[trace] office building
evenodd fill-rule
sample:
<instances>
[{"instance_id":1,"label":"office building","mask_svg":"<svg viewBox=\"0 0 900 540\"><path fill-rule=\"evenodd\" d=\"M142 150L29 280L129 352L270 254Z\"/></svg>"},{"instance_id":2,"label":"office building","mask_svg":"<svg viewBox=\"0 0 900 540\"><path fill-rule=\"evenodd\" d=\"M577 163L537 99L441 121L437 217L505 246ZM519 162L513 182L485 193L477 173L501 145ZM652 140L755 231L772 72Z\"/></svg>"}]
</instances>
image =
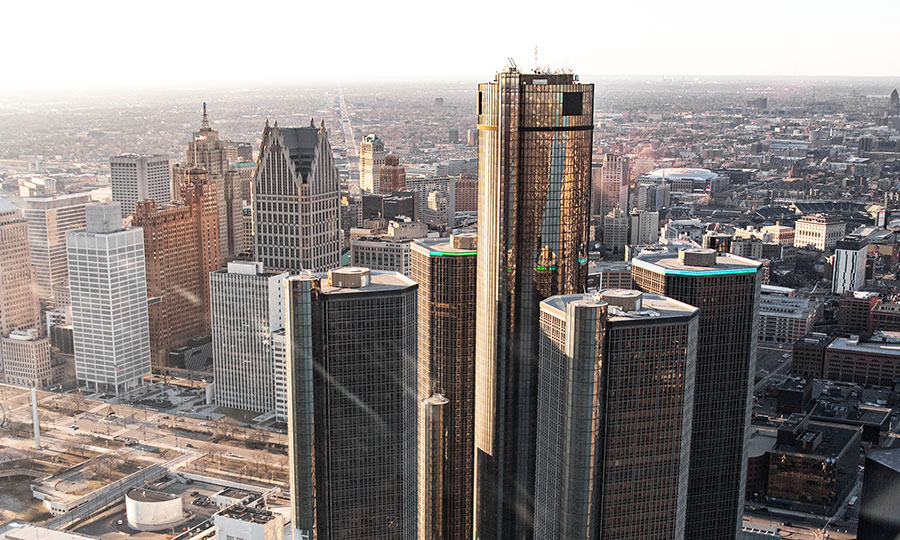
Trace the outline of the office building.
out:
<instances>
[{"instance_id":1,"label":"office building","mask_svg":"<svg viewBox=\"0 0 900 540\"><path fill-rule=\"evenodd\" d=\"M385 236L365 236L351 240L351 265L365 267L375 270L398 272L406 277L410 277L411 259L411 253L410 248L412 240L395 240Z\"/></svg>"},{"instance_id":2,"label":"office building","mask_svg":"<svg viewBox=\"0 0 900 540\"><path fill-rule=\"evenodd\" d=\"M221 268L219 216L217 209L216 185L210 181L206 169L187 169L185 182L181 187L181 203L172 203L162 206L151 200L137 203L132 224L143 229L148 295L152 299L148 306L152 366L156 369L166 367L169 351L183 345L193 338L210 332L209 273Z\"/></svg>"},{"instance_id":3,"label":"office building","mask_svg":"<svg viewBox=\"0 0 900 540\"><path fill-rule=\"evenodd\" d=\"M91 202L90 192L47 197L23 198L22 211L28 225L28 237L31 254L31 263L34 268L38 287L38 296L43 308L55 307L54 291L57 286L66 285L68 281L68 274L66 244L66 232L85 230L85 206Z\"/></svg>"},{"instance_id":4,"label":"office building","mask_svg":"<svg viewBox=\"0 0 900 540\"><path fill-rule=\"evenodd\" d=\"M324 271L339 266L342 242L340 223L340 188L339 177L323 120L321 127L288 128L270 127L267 123L264 129L257 173L253 188L253 218L255 223L254 256L268 269L296 272L303 270Z\"/></svg>"},{"instance_id":5,"label":"office building","mask_svg":"<svg viewBox=\"0 0 900 540\"><path fill-rule=\"evenodd\" d=\"M824 363L825 351L827 347L833 339L826 334L817 332L812 332L795 342L792 348L792 358L791 375L806 378L820 379L824 378Z\"/></svg>"},{"instance_id":6,"label":"office building","mask_svg":"<svg viewBox=\"0 0 900 540\"><path fill-rule=\"evenodd\" d=\"M533 529L539 302L553 295L582 293L586 283L593 117L593 85L579 83L573 74L524 74L513 68L497 74L495 81L479 85L477 106L479 131L478 144L479 189L476 342L475 537L484 540L533 539Z\"/></svg>"},{"instance_id":7,"label":"office building","mask_svg":"<svg viewBox=\"0 0 900 540\"><path fill-rule=\"evenodd\" d=\"M665 295L701 309L699 329L687 520L685 539L733 538L740 527L745 486L747 458L745 440L750 418L752 389L755 371L761 263L708 249L690 249L674 253L668 252L644 255L632 260L635 287L646 292Z\"/></svg>"},{"instance_id":8,"label":"office building","mask_svg":"<svg viewBox=\"0 0 900 540\"><path fill-rule=\"evenodd\" d=\"M284 328L283 282L290 274L264 270L262 263L249 261L228 262L227 268L210 273L211 319L213 346L213 371L215 378L215 399L217 405L261 413L273 411L275 407L275 397L273 333Z\"/></svg>"},{"instance_id":9,"label":"office building","mask_svg":"<svg viewBox=\"0 0 900 540\"><path fill-rule=\"evenodd\" d=\"M764 234L770 235L773 242L783 245L787 245L794 246L795 231L793 227L783 226L780 222L776 222L776 225L766 226L761 229Z\"/></svg>"},{"instance_id":10,"label":"office building","mask_svg":"<svg viewBox=\"0 0 900 540\"><path fill-rule=\"evenodd\" d=\"M294 538L336 539L355 538L403 540L416 539L416 433L417 427L416 370L417 330L416 307L417 284L399 274L346 266L328 273L293 276L285 284L286 305L285 352L287 360L290 487Z\"/></svg>"},{"instance_id":11,"label":"office building","mask_svg":"<svg viewBox=\"0 0 900 540\"><path fill-rule=\"evenodd\" d=\"M900 328L900 302L886 302L880 299L870 310L869 334L882 330L895 331Z\"/></svg>"},{"instance_id":12,"label":"office building","mask_svg":"<svg viewBox=\"0 0 900 540\"><path fill-rule=\"evenodd\" d=\"M834 381L843 381L866 385L893 386L900 376L900 335L896 332L878 332L869 341L863 341L857 336L835 338L825 347L823 370L823 378Z\"/></svg>"},{"instance_id":13,"label":"office building","mask_svg":"<svg viewBox=\"0 0 900 540\"><path fill-rule=\"evenodd\" d=\"M802 296L798 296L795 289L763 284L761 288L759 311L759 341L771 344L791 344L799 340L810 332L820 316L819 306L815 300Z\"/></svg>"},{"instance_id":14,"label":"office building","mask_svg":"<svg viewBox=\"0 0 900 540\"><path fill-rule=\"evenodd\" d=\"M373 194L384 193L380 189L381 184L380 179L380 175L382 168L385 163L385 150L383 142L374 134L369 134L361 140L359 156L360 161L359 165L360 173L360 189L362 193L373 193Z\"/></svg>"},{"instance_id":15,"label":"office building","mask_svg":"<svg viewBox=\"0 0 900 540\"><path fill-rule=\"evenodd\" d=\"M639 210L657 211L669 207L671 199L671 186L651 183L643 183L636 186L634 190L633 207Z\"/></svg>"},{"instance_id":16,"label":"office building","mask_svg":"<svg viewBox=\"0 0 900 540\"><path fill-rule=\"evenodd\" d=\"M5 336L18 329L22 330L40 327L41 323L36 284L35 273L32 266L28 234L28 226L19 209L4 199L0 198L0 336Z\"/></svg>"},{"instance_id":17,"label":"office building","mask_svg":"<svg viewBox=\"0 0 900 540\"><path fill-rule=\"evenodd\" d=\"M797 511L814 513L828 516L833 515L856 482L862 427L810 421L809 417L794 413L788 419L780 424L777 434L777 442L770 452L766 495L768 500L791 501L790 507Z\"/></svg>"},{"instance_id":18,"label":"office building","mask_svg":"<svg viewBox=\"0 0 900 540\"><path fill-rule=\"evenodd\" d=\"M162 205L172 201L171 163L168 157L161 155L150 155L124 154L110 158L110 177L113 200L121 203L122 218L130 216L134 211L136 203L145 200L151 199Z\"/></svg>"},{"instance_id":19,"label":"office building","mask_svg":"<svg viewBox=\"0 0 900 540\"><path fill-rule=\"evenodd\" d=\"M416 199L416 219L423 222L429 220L437 226L448 225L455 216L457 176L440 176L425 178L407 178L406 185L408 191L415 193ZM439 202L443 201L443 212ZM432 195L434 192L441 195Z\"/></svg>"},{"instance_id":20,"label":"office building","mask_svg":"<svg viewBox=\"0 0 900 540\"><path fill-rule=\"evenodd\" d=\"M805 215L796 221L795 226L794 246L800 248L808 248L823 251L833 250L837 243L846 234L846 225L837 218L819 214Z\"/></svg>"},{"instance_id":21,"label":"office building","mask_svg":"<svg viewBox=\"0 0 900 540\"><path fill-rule=\"evenodd\" d=\"M643 245L654 244L659 241L659 212L636 211L631 213L630 218L631 223L630 227L629 244L634 245Z\"/></svg>"},{"instance_id":22,"label":"office building","mask_svg":"<svg viewBox=\"0 0 900 540\"><path fill-rule=\"evenodd\" d=\"M404 166L400 164L399 157L395 154L390 153L384 156L379 175L379 186L378 193L387 194L406 189L406 170Z\"/></svg>"},{"instance_id":23,"label":"office building","mask_svg":"<svg viewBox=\"0 0 900 540\"><path fill-rule=\"evenodd\" d=\"M424 401L420 414L435 413L435 422L420 420L420 425L428 436L437 437L437 425L444 425L444 438L433 445L421 439L420 456L427 451L430 457L440 449L447 458L441 473L440 494L427 491L429 484L437 479L421 476L420 491L426 490L431 500L419 511L442 516L440 524L435 526L441 533L429 537L436 539L472 539L475 418L475 343L476 261L477 237L469 232L446 238L422 239L412 243L412 280L418 283L418 354L417 397ZM436 409L438 405L426 401L439 394L449 401ZM419 462L420 472L428 464Z\"/></svg>"},{"instance_id":24,"label":"office building","mask_svg":"<svg viewBox=\"0 0 900 540\"><path fill-rule=\"evenodd\" d=\"M16 330L4 337L0 337L0 373L4 382L15 385L34 387L46 387L52 384L50 348L50 342L48 338L40 336L39 330L35 328L27 330Z\"/></svg>"},{"instance_id":25,"label":"office building","mask_svg":"<svg viewBox=\"0 0 900 540\"><path fill-rule=\"evenodd\" d=\"M458 212L477 212L477 179L474 175L462 174L455 182L455 210Z\"/></svg>"},{"instance_id":26,"label":"office building","mask_svg":"<svg viewBox=\"0 0 900 540\"><path fill-rule=\"evenodd\" d=\"M879 293L867 291L847 291L838 298L837 323L837 333L844 336L857 335L868 335L871 324L872 312L882 300ZM897 328L889 328L890 331Z\"/></svg>"},{"instance_id":27,"label":"office building","mask_svg":"<svg viewBox=\"0 0 900 540\"><path fill-rule=\"evenodd\" d=\"M860 502L859 522L857 533L857 540L896 540L900 535L900 514L896 511L900 504L900 448L872 450L866 454Z\"/></svg>"},{"instance_id":28,"label":"office building","mask_svg":"<svg viewBox=\"0 0 900 540\"><path fill-rule=\"evenodd\" d=\"M626 245L630 242L628 236L630 218L625 211L617 207L612 210L603 217L602 238L603 245L606 249L615 253L623 253Z\"/></svg>"},{"instance_id":29,"label":"office building","mask_svg":"<svg viewBox=\"0 0 900 540\"><path fill-rule=\"evenodd\" d=\"M598 215L605 215L616 207L628 207L629 170L626 157L616 154L608 153L603 156L601 167L594 167L592 172L593 180L592 206L591 213Z\"/></svg>"},{"instance_id":30,"label":"office building","mask_svg":"<svg viewBox=\"0 0 900 540\"><path fill-rule=\"evenodd\" d=\"M534 538L583 539L683 538L685 525L699 309L662 296L612 288L596 294L554 296L541 302L541 338L538 405Z\"/></svg>"},{"instance_id":31,"label":"office building","mask_svg":"<svg viewBox=\"0 0 900 540\"><path fill-rule=\"evenodd\" d=\"M238 168L232 167L230 163L238 161L236 144L219 139L218 131L211 128L207 114L206 103L203 103L203 112L200 131L194 132L185 152L185 160L186 168L198 168L207 170L210 182L215 184L216 204L219 222L219 244L222 260L228 260L245 251L249 246L245 238L243 223L243 187L242 178L246 177L246 172L242 175Z\"/></svg>"},{"instance_id":32,"label":"office building","mask_svg":"<svg viewBox=\"0 0 900 540\"><path fill-rule=\"evenodd\" d=\"M836 243L834 252L832 282L832 292L836 294L842 294L849 291L856 291L865 286L866 278L867 253L869 245L867 238L854 235L849 235Z\"/></svg>"},{"instance_id":33,"label":"office building","mask_svg":"<svg viewBox=\"0 0 900 540\"><path fill-rule=\"evenodd\" d=\"M449 399L437 393L420 401L417 439L418 443L418 468L417 523L419 540L438 540L446 538L465 538L462 532L454 529L448 506L455 493L447 484L455 481L451 467L452 457L448 454L447 446L453 432L450 422L449 407ZM471 523L471 508L469 508L469 521Z\"/></svg>"},{"instance_id":34,"label":"office building","mask_svg":"<svg viewBox=\"0 0 900 540\"><path fill-rule=\"evenodd\" d=\"M86 206L86 231L67 233L68 268L74 335L76 377L79 385L93 391L103 391L117 395L138 386L151 371L143 230L139 228L123 229L120 203L114 202L109 204Z\"/></svg>"}]
</instances>

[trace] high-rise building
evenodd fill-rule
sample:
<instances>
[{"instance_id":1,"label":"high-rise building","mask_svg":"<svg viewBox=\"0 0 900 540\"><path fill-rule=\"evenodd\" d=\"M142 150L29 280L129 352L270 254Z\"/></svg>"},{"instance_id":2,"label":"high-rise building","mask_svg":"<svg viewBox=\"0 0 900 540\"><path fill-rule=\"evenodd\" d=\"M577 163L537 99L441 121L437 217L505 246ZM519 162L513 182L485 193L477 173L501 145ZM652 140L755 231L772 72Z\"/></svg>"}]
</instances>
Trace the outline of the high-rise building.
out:
<instances>
[{"instance_id":1,"label":"high-rise building","mask_svg":"<svg viewBox=\"0 0 900 540\"><path fill-rule=\"evenodd\" d=\"M865 460L864 473L860 501L858 540L896 540L900 535L900 519L896 510L900 504L900 448L874 450L868 452Z\"/></svg>"},{"instance_id":2,"label":"high-rise building","mask_svg":"<svg viewBox=\"0 0 900 540\"><path fill-rule=\"evenodd\" d=\"M244 236L243 219L243 210L242 175L240 171L229 164L238 160L236 144L219 139L218 131L211 128L207 114L206 103L203 103L203 112L200 131L194 132L185 154L187 168L202 168L208 171L210 181L216 185L217 207L219 218L219 227L220 249L223 260L227 260L243 252L247 247Z\"/></svg>"},{"instance_id":3,"label":"high-rise building","mask_svg":"<svg viewBox=\"0 0 900 540\"><path fill-rule=\"evenodd\" d=\"M605 215L617 206L628 207L629 173L627 159L621 155L608 153L603 156L602 166L594 168L593 173L592 213L598 215Z\"/></svg>"},{"instance_id":4,"label":"high-rise building","mask_svg":"<svg viewBox=\"0 0 900 540\"><path fill-rule=\"evenodd\" d=\"M85 230L85 206L91 202L90 192L47 197L23 198L23 214L28 224L28 238L31 250L31 263L35 270L39 299L43 307L54 307L54 287L68 284L68 276L66 242L66 232Z\"/></svg>"},{"instance_id":5,"label":"high-rise building","mask_svg":"<svg viewBox=\"0 0 900 540\"><path fill-rule=\"evenodd\" d=\"M381 184L380 179L380 174L385 161L385 150L383 142L374 134L369 134L361 141L359 156L360 162L359 166L360 172L360 188L362 193L381 193L380 188Z\"/></svg>"},{"instance_id":6,"label":"high-rise building","mask_svg":"<svg viewBox=\"0 0 900 540\"><path fill-rule=\"evenodd\" d=\"M0 336L5 336L16 330L23 330L40 327L41 323L34 270L32 266L28 235L28 226L19 209L4 199L0 198Z\"/></svg>"},{"instance_id":7,"label":"high-rise building","mask_svg":"<svg viewBox=\"0 0 900 540\"><path fill-rule=\"evenodd\" d=\"M713 538L734 538L741 524L743 496L745 492L747 454L745 444L749 426L756 357L761 279L761 263L708 249L690 249L676 253L644 254L632 260L635 288L651 293L665 295L699 308L700 312L689 486L687 503L688 511L685 538L691 540L707 540Z\"/></svg>"},{"instance_id":8,"label":"high-rise building","mask_svg":"<svg viewBox=\"0 0 900 540\"><path fill-rule=\"evenodd\" d=\"M630 220L629 245L645 245L657 243L660 237L659 230L659 213L655 211L651 212L642 210L643 211L635 211L630 214Z\"/></svg>"},{"instance_id":9,"label":"high-rise building","mask_svg":"<svg viewBox=\"0 0 900 540\"><path fill-rule=\"evenodd\" d=\"M210 332L209 273L221 267L221 252L219 246L219 215L217 210L216 185L209 181L207 171L203 169L187 169L185 182L181 187L181 203L172 203L162 206L151 200L137 203L132 225L143 228L148 295L152 300L148 305L152 367L158 368L166 367L168 352L187 343L191 339Z\"/></svg>"},{"instance_id":10,"label":"high-rise building","mask_svg":"<svg viewBox=\"0 0 900 540\"><path fill-rule=\"evenodd\" d=\"M453 433L449 412L449 399L437 393L421 400L418 415L418 495L417 500L418 540L439 540L447 538L465 538L461 533L454 531L448 505L454 494L448 483L454 483L455 479L451 467L452 460L447 447ZM471 523L471 507L469 511Z\"/></svg>"},{"instance_id":11,"label":"high-rise building","mask_svg":"<svg viewBox=\"0 0 900 540\"><path fill-rule=\"evenodd\" d=\"M268 269L295 271L325 271L339 266L342 241L340 223L340 181L324 123L317 129L312 123L304 128L279 128L276 121L274 127L265 126L263 134L256 177L253 187L253 215L255 223L254 248L255 257Z\"/></svg>"},{"instance_id":12,"label":"high-rise building","mask_svg":"<svg viewBox=\"0 0 900 540\"><path fill-rule=\"evenodd\" d=\"M579 83L573 74L524 74L513 68L497 74L494 82L479 84L477 103L479 134L479 185L476 367L475 508L474 537L483 540L533 538L533 527L539 302L552 295L581 293L586 283L593 119L593 85Z\"/></svg>"},{"instance_id":13,"label":"high-rise building","mask_svg":"<svg viewBox=\"0 0 900 540\"><path fill-rule=\"evenodd\" d=\"M698 308L662 296L621 289L608 289L601 293L555 296L541 302L541 345L540 352L535 509L535 538L627 540L634 539L679 539L684 537L697 346Z\"/></svg>"},{"instance_id":14,"label":"high-rise building","mask_svg":"<svg viewBox=\"0 0 900 540\"><path fill-rule=\"evenodd\" d=\"M213 370L215 377L215 400L218 405L261 413L275 410L275 395L273 333L284 328L283 282L290 274L265 271L261 262L235 261L228 263L227 269L214 271L209 275L211 301L213 353Z\"/></svg>"},{"instance_id":15,"label":"high-rise building","mask_svg":"<svg viewBox=\"0 0 900 540\"><path fill-rule=\"evenodd\" d=\"M150 155L124 154L110 158L111 181L112 195L113 200L121 203L122 218L129 216L134 212L136 203L150 198L160 204L164 204L172 201L171 162L167 156L161 155Z\"/></svg>"},{"instance_id":16,"label":"high-rise building","mask_svg":"<svg viewBox=\"0 0 900 540\"><path fill-rule=\"evenodd\" d=\"M474 175L466 174L461 174L455 183L455 210L458 212L473 212L477 211L477 179Z\"/></svg>"},{"instance_id":17,"label":"high-rise building","mask_svg":"<svg viewBox=\"0 0 900 540\"><path fill-rule=\"evenodd\" d=\"M471 233L442 238L417 240L412 245L412 280L418 283L418 365L417 398L428 401L436 392L449 400L442 408L441 422L445 427L445 440L437 441L446 461L443 467L441 495L435 494L427 504L420 498L420 511L442 516L436 534L424 538L472 540L475 410L475 315L476 251L477 237ZM425 422L423 429L431 436L437 436L431 422ZM424 403L420 414L434 413L433 404ZM420 494L432 479L421 477ZM420 456L431 447L421 440Z\"/></svg>"},{"instance_id":18,"label":"high-rise building","mask_svg":"<svg viewBox=\"0 0 900 540\"><path fill-rule=\"evenodd\" d=\"M615 253L622 253L629 242L628 234L629 230L629 217L622 208L616 207L603 217L602 238L602 242L605 248Z\"/></svg>"},{"instance_id":19,"label":"high-rise building","mask_svg":"<svg viewBox=\"0 0 900 540\"><path fill-rule=\"evenodd\" d=\"M816 214L804 216L795 222L794 246L800 248L810 248L825 251L833 249L839 240L845 236L847 226L837 218L823 215Z\"/></svg>"},{"instance_id":20,"label":"high-rise building","mask_svg":"<svg viewBox=\"0 0 900 540\"><path fill-rule=\"evenodd\" d=\"M857 235L850 235L838 241L835 246L832 281L832 292L836 294L842 294L849 291L856 291L862 288L866 282L867 253L869 245L868 239Z\"/></svg>"},{"instance_id":21,"label":"high-rise building","mask_svg":"<svg viewBox=\"0 0 900 540\"><path fill-rule=\"evenodd\" d=\"M78 384L94 391L103 391L117 394L137 387L151 371L143 231L139 228L123 229L119 202L101 205L89 205L86 209L86 231L67 233L67 250L71 303L74 331L75 365Z\"/></svg>"},{"instance_id":22,"label":"high-rise building","mask_svg":"<svg viewBox=\"0 0 900 540\"><path fill-rule=\"evenodd\" d=\"M400 164L399 156L391 153L384 156L379 175L379 188L377 193L388 194L406 189L406 170L404 166Z\"/></svg>"},{"instance_id":23,"label":"high-rise building","mask_svg":"<svg viewBox=\"0 0 900 540\"><path fill-rule=\"evenodd\" d=\"M0 337L0 374L5 383L23 386L38 387L45 387L52 384L50 342L48 338L40 336L39 328L32 328L28 330L17 330L5 337Z\"/></svg>"},{"instance_id":24,"label":"high-rise building","mask_svg":"<svg viewBox=\"0 0 900 540\"><path fill-rule=\"evenodd\" d=\"M285 351L287 359L290 483L293 537L323 540L355 538L378 540L414 540L416 536L416 419L416 337L417 331L416 306L417 284L399 274L349 267L332 270L328 275L312 274L289 277L284 288L286 297Z\"/></svg>"}]
</instances>

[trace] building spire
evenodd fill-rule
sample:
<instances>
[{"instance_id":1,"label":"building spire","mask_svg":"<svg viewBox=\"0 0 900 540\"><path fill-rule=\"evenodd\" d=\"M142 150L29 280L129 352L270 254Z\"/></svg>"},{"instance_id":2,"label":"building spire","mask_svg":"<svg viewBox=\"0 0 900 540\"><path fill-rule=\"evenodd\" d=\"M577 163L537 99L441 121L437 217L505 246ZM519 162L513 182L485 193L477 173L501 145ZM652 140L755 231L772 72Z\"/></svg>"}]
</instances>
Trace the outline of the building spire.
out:
<instances>
[{"instance_id":1,"label":"building spire","mask_svg":"<svg viewBox=\"0 0 900 540\"><path fill-rule=\"evenodd\" d=\"M203 105L203 112L202 117L201 130L206 130L210 129L210 127L207 114L207 107L206 102L203 102L202 107Z\"/></svg>"}]
</instances>

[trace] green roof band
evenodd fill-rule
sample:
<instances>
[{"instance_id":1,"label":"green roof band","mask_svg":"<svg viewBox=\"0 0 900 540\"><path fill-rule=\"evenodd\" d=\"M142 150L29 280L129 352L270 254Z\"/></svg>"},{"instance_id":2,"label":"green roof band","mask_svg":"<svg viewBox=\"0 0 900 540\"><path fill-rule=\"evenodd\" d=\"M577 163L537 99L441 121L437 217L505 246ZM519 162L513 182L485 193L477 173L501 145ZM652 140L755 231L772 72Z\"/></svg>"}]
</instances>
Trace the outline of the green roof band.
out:
<instances>
[{"instance_id":1,"label":"green roof band","mask_svg":"<svg viewBox=\"0 0 900 540\"><path fill-rule=\"evenodd\" d=\"M429 256L470 256L478 254L476 251L454 252L429 251Z\"/></svg>"}]
</instances>

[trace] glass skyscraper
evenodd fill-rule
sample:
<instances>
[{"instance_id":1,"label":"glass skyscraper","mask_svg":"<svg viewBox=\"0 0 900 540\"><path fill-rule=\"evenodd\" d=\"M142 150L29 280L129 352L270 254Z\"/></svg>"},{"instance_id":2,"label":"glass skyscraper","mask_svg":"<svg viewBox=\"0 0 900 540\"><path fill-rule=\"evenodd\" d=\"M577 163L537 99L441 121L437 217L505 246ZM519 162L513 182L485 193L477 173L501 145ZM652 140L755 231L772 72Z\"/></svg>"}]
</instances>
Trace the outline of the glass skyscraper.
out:
<instances>
[{"instance_id":1,"label":"glass skyscraper","mask_svg":"<svg viewBox=\"0 0 900 540\"><path fill-rule=\"evenodd\" d=\"M745 442L749 426L753 380L755 369L759 303L761 280L761 262L728 254L719 254L713 249L690 249L675 253L670 252L644 255L632 260L635 287L646 292L662 294L699 308L700 314L688 498L688 510L685 538L689 540L734 540L741 523L743 499L745 490L747 456Z\"/></svg>"},{"instance_id":2,"label":"glass skyscraper","mask_svg":"<svg viewBox=\"0 0 900 540\"><path fill-rule=\"evenodd\" d=\"M285 353L287 361L287 383L292 527L294 540L364 539L379 540L412 540L416 539L416 428L416 328L417 284L398 273L371 271L365 268L345 267L323 274L305 273L285 280Z\"/></svg>"},{"instance_id":3,"label":"glass skyscraper","mask_svg":"<svg viewBox=\"0 0 900 540\"><path fill-rule=\"evenodd\" d=\"M478 87L479 170L478 261L476 315L475 539L532 539L533 531L535 459L535 429L539 303L549 296L582 292L587 278L587 249L590 202L593 117L593 85L579 83L574 74L523 74L513 67Z\"/></svg>"}]
</instances>

